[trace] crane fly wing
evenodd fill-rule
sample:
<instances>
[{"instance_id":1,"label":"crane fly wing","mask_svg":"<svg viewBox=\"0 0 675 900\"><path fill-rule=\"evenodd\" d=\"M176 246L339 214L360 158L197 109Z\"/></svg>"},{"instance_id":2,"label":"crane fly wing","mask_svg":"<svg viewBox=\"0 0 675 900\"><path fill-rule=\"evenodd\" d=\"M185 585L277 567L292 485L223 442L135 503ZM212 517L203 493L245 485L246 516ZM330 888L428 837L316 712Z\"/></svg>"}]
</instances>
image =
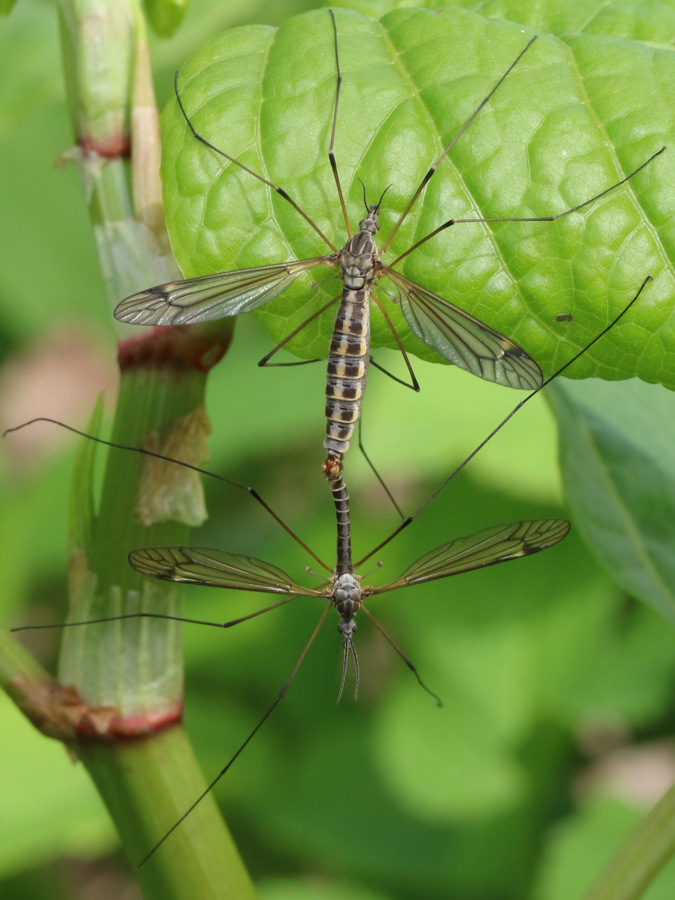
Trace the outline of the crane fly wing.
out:
<instances>
[{"instance_id":1,"label":"crane fly wing","mask_svg":"<svg viewBox=\"0 0 675 900\"><path fill-rule=\"evenodd\" d=\"M284 572L271 564L255 558L207 548L177 547L139 549L131 552L129 558L131 565L142 574L169 581L278 594L296 594L304 596L316 596L322 593L297 584Z\"/></svg>"},{"instance_id":2,"label":"crane fly wing","mask_svg":"<svg viewBox=\"0 0 675 900\"><path fill-rule=\"evenodd\" d=\"M397 588L421 583L481 568L532 554L553 546L566 536L570 528L569 522L556 518L517 522L509 525L493 527L471 535L448 542L420 557L397 579L379 588L368 589L368 593L379 593Z\"/></svg>"},{"instance_id":3,"label":"crane fly wing","mask_svg":"<svg viewBox=\"0 0 675 900\"><path fill-rule=\"evenodd\" d=\"M184 325L201 323L248 312L261 306L279 295L300 274L318 265L334 265L332 256L323 257L207 275L186 280L170 282L153 287L130 296L120 302L114 310L114 317L125 323L150 326Z\"/></svg>"},{"instance_id":4,"label":"crane fly wing","mask_svg":"<svg viewBox=\"0 0 675 900\"><path fill-rule=\"evenodd\" d=\"M401 309L407 323L415 335L455 365L477 376L498 384L524 390L534 390L542 386L543 376L536 362L511 340L447 301L441 297L386 266L382 266L382 273L392 281L398 290Z\"/></svg>"}]
</instances>

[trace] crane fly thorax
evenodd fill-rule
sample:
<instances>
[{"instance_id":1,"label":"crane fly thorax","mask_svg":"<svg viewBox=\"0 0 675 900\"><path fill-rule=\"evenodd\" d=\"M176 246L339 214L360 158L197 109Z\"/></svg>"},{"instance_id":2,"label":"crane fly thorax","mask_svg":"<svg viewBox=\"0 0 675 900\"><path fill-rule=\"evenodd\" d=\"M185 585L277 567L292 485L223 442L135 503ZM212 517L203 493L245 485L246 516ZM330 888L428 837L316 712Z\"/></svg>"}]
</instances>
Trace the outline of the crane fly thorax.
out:
<instances>
[{"instance_id":1,"label":"crane fly thorax","mask_svg":"<svg viewBox=\"0 0 675 900\"><path fill-rule=\"evenodd\" d=\"M360 608L362 592L359 580L352 572L345 572L335 578L332 591L332 601L342 620L338 629L344 632L343 625L349 624Z\"/></svg>"},{"instance_id":2,"label":"crane fly thorax","mask_svg":"<svg viewBox=\"0 0 675 900\"><path fill-rule=\"evenodd\" d=\"M360 222L360 230L349 239L340 253L340 267L345 288L354 291L361 291L366 289L375 278L377 273L376 267L379 260L379 254L375 243L374 236L378 229L377 217L379 209L374 212L372 206L369 211L369 216Z\"/></svg>"}]
</instances>

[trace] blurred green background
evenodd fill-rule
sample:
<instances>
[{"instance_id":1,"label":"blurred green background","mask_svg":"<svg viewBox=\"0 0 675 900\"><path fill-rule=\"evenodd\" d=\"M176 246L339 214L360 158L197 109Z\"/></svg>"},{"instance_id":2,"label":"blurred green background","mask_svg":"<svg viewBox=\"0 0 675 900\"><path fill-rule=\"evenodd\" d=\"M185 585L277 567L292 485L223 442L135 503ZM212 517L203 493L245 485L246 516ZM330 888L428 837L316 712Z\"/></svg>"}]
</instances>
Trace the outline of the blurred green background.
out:
<instances>
[{"instance_id":1,"label":"blurred green background","mask_svg":"<svg viewBox=\"0 0 675 900\"><path fill-rule=\"evenodd\" d=\"M263 897L338 900L516 900L563 900L581 895L619 842L675 778L672 732L675 665L671 632L656 614L625 596L598 567L574 531L564 544L535 558L373 600L372 610L445 703L439 711L366 619L357 634L362 688L356 705L349 688L336 708L341 660L340 641L331 622L322 630L287 697L217 790L227 819ZM0 28L6 77L0 107L0 195L3 199L0 281L0 422L4 428L41 414L83 427L101 389L114 409L116 344L75 168L55 164L70 145L53 4L23 0ZM253 486L329 564L334 556L334 519L320 471L323 412L322 365L262 372L254 363L270 349L270 340L253 320L238 321L232 350L210 378L209 409L213 427L211 469ZM138 898L106 814L82 770L69 760L63 747L38 735L3 695L0 699L0 754L4 783L0 798L0 895L15 898ZM514 404L513 394L452 370L415 363L423 392L417 397L373 371L363 412L367 450L406 512L411 512ZM301 598L289 606L227 632L186 627L186 724L207 778L218 772L275 697L321 613ZM2 625L63 620L66 605L67 505L74 440L49 427L36 427L2 444ZM500 522L566 514L561 500L553 419L539 397L523 411L405 533L377 556L385 566L374 578L391 579L420 555L441 542ZM245 493L206 481L210 519L194 542L263 557L311 585L307 557ZM276 22L312 3L259 4L198 1L175 39L152 46L161 105L170 89L172 70L191 48L218 28L249 21ZM349 461L356 559L396 527L396 514L356 452ZM254 598L192 588L186 595L187 614L223 621L252 610ZM46 666L54 667L58 633L34 633L30 646ZM674 896L675 868L670 866L645 896L650 900Z\"/></svg>"}]
</instances>

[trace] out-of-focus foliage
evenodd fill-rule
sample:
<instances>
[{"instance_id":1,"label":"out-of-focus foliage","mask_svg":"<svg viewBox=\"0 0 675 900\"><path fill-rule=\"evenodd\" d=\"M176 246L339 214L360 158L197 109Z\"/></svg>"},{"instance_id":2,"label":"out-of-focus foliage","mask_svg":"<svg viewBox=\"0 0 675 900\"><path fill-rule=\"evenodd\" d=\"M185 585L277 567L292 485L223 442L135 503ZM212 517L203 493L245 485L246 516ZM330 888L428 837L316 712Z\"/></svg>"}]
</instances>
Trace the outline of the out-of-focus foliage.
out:
<instances>
[{"instance_id":1,"label":"out-of-focus foliage","mask_svg":"<svg viewBox=\"0 0 675 900\"><path fill-rule=\"evenodd\" d=\"M358 704L347 692L336 708L341 652L333 621L318 638L286 699L218 789L230 823L265 900L435 900L455 895L465 900L560 900L578 896L659 791L642 789L644 769L624 767L620 782L602 777L621 744L638 745L643 765L675 759L672 750L653 741L672 732L671 698L675 666L672 631L652 610L629 599L584 549L578 528L562 545L535 558L372 600L372 610L445 702L441 711L418 689L402 663L364 618L357 635L362 669ZM83 426L99 391L113 383L114 346L93 245L74 170L51 165L69 146L68 121L61 88L54 10L50 4L24 0L3 27L10 37L6 62L12 72L0 101L0 194L3 198L3 264L0 268L0 403L3 428L42 412ZM211 468L255 487L329 564L334 553L334 516L320 472L323 413L322 365L262 372L254 364L271 346L257 322L239 321L232 350L211 378L209 410L213 423ZM114 853L113 829L81 770L69 763L63 748L38 736L4 698L0 703L4 785L0 801L0 895L37 900L81 897L96 878L100 897L134 896ZM416 397L373 371L363 414L366 448L406 512L412 511L517 401L514 394L446 368L419 364L423 391ZM186 627L186 720L207 776L217 773L276 695L321 613L304 599L228 632ZM379 554L385 567L367 578L387 580L440 542L500 522L565 513L560 501L553 425L545 404L535 401L524 410L402 536ZM60 621L64 616L68 484L71 454L51 431L28 445L7 437L2 447L2 624ZM197 542L264 558L311 584L306 555L242 492L207 483L210 517ZM396 516L355 450L348 461L357 558L395 527ZM219 3L192 7L174 43L156 47L158 88L168 95L173 67L226 18ZM187 594L187 613L222 621L255 609L256 598L195 589ZM666 870L645 897L652 900L674 894L675 872ZM36 634L34 650L47 664L54 660L56 635Z\"/></svg>"},{"instance_id":2,"label":"out-of-focus foliage","mask_svg":"<svg viewBox=\"0 0 675 900\"><path fill-rule=\"evenodd\" d=\"M568 490L568 498L578 516L584 538L616 580L630 593L642 598L675 624L675 566L673 508L675 492L675 457L672 450L675 437L675 397L672 392L647 385L635 379L627 383L611 385L599 383L555 385L552 395L561 433L561 463Z\"/></svg>"},{"instance_id":3,"label":"out-of-focus foliage","mask_svg":"<svg viewBox=\"0 0 675 900\"><path fill-rule=\"evenodd\" d=\"M188 0L144 0L144 9L153 30L158 36L167 38L172 36L182 23L188 8Z\"/></svg>"}]
</instances>

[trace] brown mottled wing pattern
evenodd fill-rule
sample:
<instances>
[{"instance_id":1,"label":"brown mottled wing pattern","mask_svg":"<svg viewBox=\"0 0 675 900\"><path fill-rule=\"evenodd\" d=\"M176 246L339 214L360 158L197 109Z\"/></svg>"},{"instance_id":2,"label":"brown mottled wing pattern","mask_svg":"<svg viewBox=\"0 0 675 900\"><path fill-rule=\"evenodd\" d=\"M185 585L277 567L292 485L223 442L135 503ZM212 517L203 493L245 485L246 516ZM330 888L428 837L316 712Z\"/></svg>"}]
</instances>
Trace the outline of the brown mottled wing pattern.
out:
<instances>
[{"instance_id":1,"label":"brown mottled wing pattern","mask_svg":"<svg viewBox=\"0 0 675 900\"><path fill-rule=\"evenodd\" d=\"M186 280L171 282L153 287L130 296L120 302L113 313L118 320L131 324L151 326L171 326L202 323L251 311L265 304L280 294L300 274L318 265L334 265L333 256L310 259L202 276Z\"/></svg>"},{"instance_id":2,"label":"brown mottled wing pattern","mask_svg":"<svg viewBox=\"0 0 675 900\"><path fill-rule=\"evenodd\" d=\"M397 588L421 583L481 568L532 554L551 547L563 539L571 528L567 521L556 519L544 519L518 522L509 525L492 527L472 535L454 540L442 545L419 558L398 578L380 587L367 589L367 594L377 594Z\"/></svg>"},{"instance_id":3,"label":"brown mottled wing pattern","mask_svg":"<svg viewBox=\"0 0 675 900\"><path fill-rule=\"evenodd\" d=\"M129 556L130 565L143 574L169 581L278 594L295 594L303 596L322 596L322 591L307 588L294 582L285 572L270 564L255 558L207 548L176 547L150 548L132 551Z\"/></svg>"},{"instance_id":4,"label":"brown mottled wing pattern","mask_svg":"<svg viewBox=\"0 0 675 900\"><path fill-rule=\"evenodd\" d=\"M416 336L458 367L486 380L516 389L534 390L542 386L543 376L536 362L511 340L444 299L386 266L381 266L382 274L389 278L397 288L402 312L410 328Z\"/></svg>"}]
</instances>

